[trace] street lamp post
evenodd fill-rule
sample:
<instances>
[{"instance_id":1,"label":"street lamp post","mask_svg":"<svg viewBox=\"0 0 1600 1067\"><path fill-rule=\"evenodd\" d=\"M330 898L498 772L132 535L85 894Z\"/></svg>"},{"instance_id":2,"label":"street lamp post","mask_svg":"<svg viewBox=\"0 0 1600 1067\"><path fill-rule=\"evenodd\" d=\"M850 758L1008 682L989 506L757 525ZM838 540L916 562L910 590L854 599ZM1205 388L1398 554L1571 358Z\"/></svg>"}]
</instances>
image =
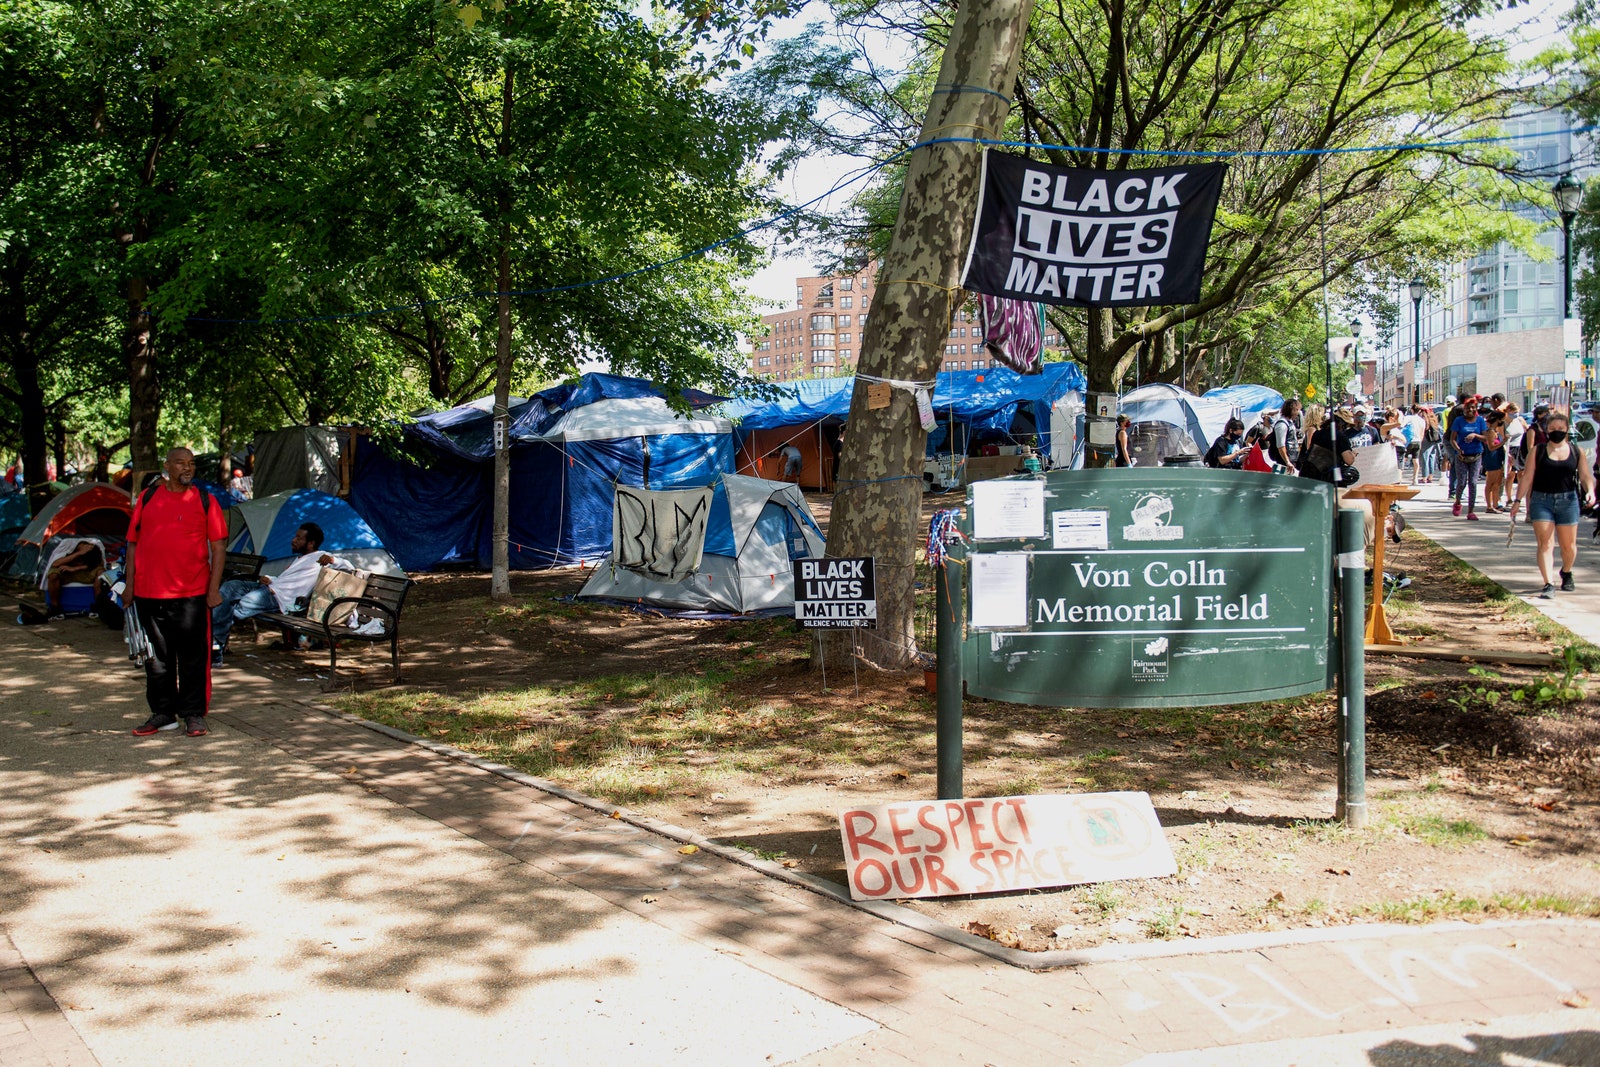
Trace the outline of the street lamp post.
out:
<instances>
[{"instance_id":1,"label":"street lamp post","mask_svg":"<svg viewBox=\"0 0 1600 1067\"><path fill-rule=\"evenodd\" d=\"M1564 321L1574 319L1572 305L1572 288L1571 224L1581 204L1583 196L1583 185L1574 179L1570 173L1565 173L1553 186L1551 192L1562 223L1563 239L1563 260L1564 276L1562 309L1564 324L1564 338L1568 332Z\"/></svg>"},{"instance_id":2,"label":"street lamp post","mask_svg":"<svg viewBox=\"0 0 1600 1067\"><path fill-rule=\"evenodd\" d=\"M1409 285L1409 292L1413 305L1414 334L1413 387L1413 405L1421 402L1420 374L1422 369L1421 354L1420 303L1426 292L1426 283L1420 279L1415 279Z\"/></svg>"}]
</instances>

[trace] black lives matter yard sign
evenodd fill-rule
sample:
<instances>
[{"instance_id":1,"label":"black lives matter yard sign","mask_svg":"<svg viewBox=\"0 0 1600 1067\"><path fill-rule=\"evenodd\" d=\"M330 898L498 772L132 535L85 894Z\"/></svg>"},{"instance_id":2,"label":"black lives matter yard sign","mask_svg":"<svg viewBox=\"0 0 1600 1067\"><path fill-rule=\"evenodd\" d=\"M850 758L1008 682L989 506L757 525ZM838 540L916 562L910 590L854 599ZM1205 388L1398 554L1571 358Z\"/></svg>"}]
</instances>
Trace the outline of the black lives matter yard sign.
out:
<instances>
[{"instance_id":1,"label":"black lives matter yard sign","mask_svg":"<svg viewBox=\"0 0 1600 1067\"><path fill-rule=\"evenodd\" d=\"M872 557L808 559L794 561L795 619L805 627L827 628L876 627L876 611L874 563Z\"/></svg>"},{"instance_id":2,"label":"black lives matter yard sign","mask_svg":"<svg viewBox=\"0 0 1600 1067\"><path fill-rule=\"evenodd\" d=\"M976 225L962 281L962 287L994 296L1045 303L1105 307L1188 304L1198 301L1207 243L1227 166L1220 164L1114 171L1058 167L991 150L986 152Z\"/></svg>"}]
</instances>

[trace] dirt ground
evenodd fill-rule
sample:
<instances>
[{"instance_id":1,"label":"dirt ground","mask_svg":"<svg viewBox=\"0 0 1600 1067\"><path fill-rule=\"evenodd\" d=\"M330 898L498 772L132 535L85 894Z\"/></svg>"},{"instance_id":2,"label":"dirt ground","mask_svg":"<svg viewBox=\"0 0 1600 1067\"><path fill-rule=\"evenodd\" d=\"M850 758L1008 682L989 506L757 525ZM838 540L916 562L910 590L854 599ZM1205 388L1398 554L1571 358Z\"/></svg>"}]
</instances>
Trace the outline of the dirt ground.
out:
<instances>
[{"instance_id":1,"label":"dirt ground","mask_svg":"<svg viewBox=\"0 0 1600 1067\"><path fill-rule=\"evenodd\" d=\"M1332 693L1262 705L1124 712L1028 707L971 699L966 702L966 796L1132 789L1149 792L1178 863L1177 876L1043 891L902 903L1005 943L1033 950L1367 921L1600 913L1600 706L1581 672L1386 655L1367 657L1369 827L1355 832L1336 822L1336 716ZM362 652L325 695L338 706L513 763L544 777L841 883L844 865L836 814L847 806L934 797L934 704L921 676L830 667L826 690L809 664L813 643L788 620L674 621L621 607L564 602L584 581L579 571L514 574L512 604L492 604L483 574L420 575L403 622L404 681L387 685L387 649ZM1388 558L1414 581L1392 601L1394 629L1425 647L1448 641L1485 650L1547 653L1564 640L1525 606L1491 588L1412 531ZM269 652L245 647L255 665L288 679L326 678L326 654Z\"/></svg>"}]
</instances>

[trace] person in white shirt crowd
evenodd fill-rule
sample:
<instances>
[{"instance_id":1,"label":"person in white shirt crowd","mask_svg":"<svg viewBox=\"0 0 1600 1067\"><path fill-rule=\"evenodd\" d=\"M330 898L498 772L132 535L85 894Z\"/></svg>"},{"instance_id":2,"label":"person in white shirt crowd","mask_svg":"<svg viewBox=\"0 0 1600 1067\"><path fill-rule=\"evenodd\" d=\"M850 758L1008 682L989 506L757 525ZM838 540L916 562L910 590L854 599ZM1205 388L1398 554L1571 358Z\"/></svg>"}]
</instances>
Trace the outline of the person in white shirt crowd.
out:
<instances>
[{"instance_id":1,"label":"person in white shirt crowd","mask_svg":"<svg viewBox=\"0 0 1600 1067\"><path fill-rule=\"evenodd\" d=\"M212 666L222 667L231 627L239 621L270 612L294 614L303 610L303 601L311 592L324 565L343 571L354 571L354 566L343 558L318 551L324 539L324 531L316 523L306 523L297 530L291 542L291 549L298 558L274 579L263 575L257 580L231 580L221 586L222 602L212 612Z\"/></svg>"}]
</instances>

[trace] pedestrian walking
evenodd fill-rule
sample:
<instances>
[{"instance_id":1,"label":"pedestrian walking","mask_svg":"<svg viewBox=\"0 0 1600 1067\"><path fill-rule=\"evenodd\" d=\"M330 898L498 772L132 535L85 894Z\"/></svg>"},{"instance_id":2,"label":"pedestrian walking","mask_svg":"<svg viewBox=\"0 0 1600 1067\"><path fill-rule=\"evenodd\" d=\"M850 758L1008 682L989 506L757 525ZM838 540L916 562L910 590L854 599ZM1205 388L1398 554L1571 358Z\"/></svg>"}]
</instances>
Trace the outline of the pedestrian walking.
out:
<instances>
[{"instance_id":1,"label":"pedestrian walking","mask_svg":"<svg viewBox=\"0 0 1600 1067\"><path fill-rule=\"evenodd\" d=\"M228 526L223 512L194 481L194 454L184 447L169 451L164 465L165 479L139 494L129 523L125 579L151 649L145 664L147 701L152 715L132 733L147 736L182 723L188 736L205 736L210 684L210 610L218 606Z\"/></svg>"},{"instance_id":2,"label":"pedestrian walking","mask_svg":"<svg viewBox=\"0 0 1600 1067\"><path fill-rule=\"evenodd\" d=\"M1419 453L1423 476L1421 480L1425 483L1431 484L1438 469L1440 449L1444 435L1436 414L1430 405L1419 405L1418 412L1424 420L1422 444Z\"/></svg>"},{"instance_id":3,"label":"pedestrian walking","mask_svg":"<svg viewBox=\"0 0 1600 1067\"><path fill-rule=\"evenodd\" d=\"M1504 436L1505 415L1497 411L1491 411L1485 416L1487 435L1484 441L1483 466L1485 477L1484 500L1486 513L1503 513L1504 509L1500 507L1506 459L1506 444Z\"/></svg>"},{"instance_id":4,"label":"pedestrian walking","mask_svg":"<svg viewBox=\"0 0 1600 1067\"><path fill-rule=\"evenodd\" d=\"M1479 412L1477 397L1468 397L1461 405L1459 414L1452 421L1448 435L1455 453L1453 484L1451 488L1454 516L1462 514L1461 498L1464 491L1467 496L1467 519L1473 521L1479 520L1476 512L1477 482L1481 473L1482 459L1487 433L1487 422Z\"/></svg>"},{"instance_id":5,"label":"pedestrian walking","mask_svg":"<svg viewBox=\"0 0 1600 1067\"><path fill-rule=\"evenodd\" d=\"M1553 588L1550 571L1552 540L1558 544L1561 555L1560 589L1571 592L1575 587L1572 573L1576 558L1576 533L1581 507L1595 504L1595 479L1586 454L1569 440L1570 419L1564 412L1551 411L1545 419L1545 441L1531 447L1520 483L1519 500L1526 502L1527 518L1535 530L1538 568L1544 584L1540 596L1548 598Z\"/></svg>"}]
</instances>

